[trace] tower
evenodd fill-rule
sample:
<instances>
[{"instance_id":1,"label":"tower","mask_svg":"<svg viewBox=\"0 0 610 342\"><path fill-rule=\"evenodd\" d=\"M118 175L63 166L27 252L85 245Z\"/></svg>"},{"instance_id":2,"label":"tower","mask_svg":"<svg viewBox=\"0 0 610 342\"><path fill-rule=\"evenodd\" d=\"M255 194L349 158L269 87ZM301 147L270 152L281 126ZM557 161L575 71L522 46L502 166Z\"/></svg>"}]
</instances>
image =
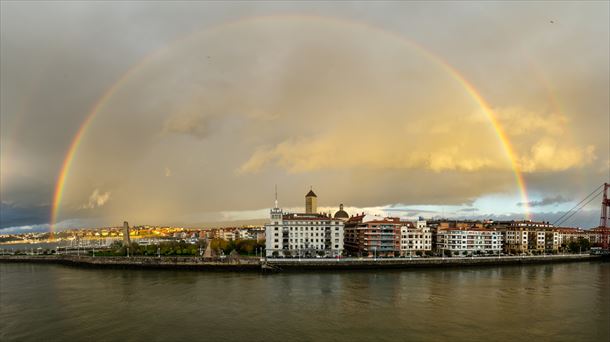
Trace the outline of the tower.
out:
<instances>
[{"instance_id":1,"label":"tower","mask_svg":"<svg viewBox=\"0 0 610 342\"><path fill-rule=\"evenodd\" d=\"M610 206L610 200L608 196L608 191L610 188L610 184L608 183L604 183L603 186L604 187L603 192L602 205L601 209L600 222L599 228L610 228L608 215L609 215L608 209Z\"/></svg>"},{"instance_id":2,"label":"tower","mask_svg":"<svg viewBox=\"0 0 610 342\"><path fill-rule=\"evenodd\" d=\"M127 221L124 221L123 228L123 245L125 246L129 246L130 244L130 238L129 234L130 234L129 230L129 226Z\"/></svg>"},{"instance_id":3,"label":"tower","mask_svg":"<svg viewBox=\"0 0 610 342\"><path fill-rule=\"evenodd\" d=\"M277 184L275 187L275 202L274 209L273 207L270 211L271 224L282 224L282 219L283 213L281 209L280 209L278 205L277 192Z\"/></svg>"},{"instance_id":4,"label":"tower","mask_svg":"<svg viewBox=\"0 0 610 342\"><path fill-rule=\"evenodd\" d=\"M610 183L603 183L603 193L601 213L600 222L600 228L602 243L602 248L607 251L609 247L609 237L610 231L609 220L608 216L609 216L608 208L610 208L610 199L608 195L608 191L610 188Z\"/></svg>"},{"instance_id":5,"label":"tower","mask_svg":"<svg viewBox=\"0 0 610 342\"><path fill-rule=\"evenodd\" d=\"M306 199L305 203L306 213L310 214L317 213L317 196L313 191L311 187L310 186L310 190L306 195L305 199Z\"/></svg>"}]
</instances>

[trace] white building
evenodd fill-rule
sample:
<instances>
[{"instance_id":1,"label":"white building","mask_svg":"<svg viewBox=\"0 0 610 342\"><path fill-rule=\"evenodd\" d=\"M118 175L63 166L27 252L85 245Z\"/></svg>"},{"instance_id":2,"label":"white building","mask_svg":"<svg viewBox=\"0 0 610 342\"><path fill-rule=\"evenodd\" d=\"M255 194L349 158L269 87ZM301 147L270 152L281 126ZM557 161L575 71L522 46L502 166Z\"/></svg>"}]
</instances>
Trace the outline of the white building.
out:
<instances>
[{"instance_id":1,"label":"white building","mask_svg":"<svg viewBox=\"0 0 610 342\"><path fill-rule=\"evenodd\" d=\"M480 253L487 254L499 254L502 250L502 234L498 231L486 229L472 229L466 230L456 229L438 230L437 237L437 249L441 252L449 251L454 255L468 255Z\"/></svg>"},{"instance_id":2,"label":"white building","mask_svg":"<svg viewBox=\"0 0 610 342\"><path fill-rule=\"evenodd\" d=\"M401 256L412 256L419 252L423 253L432 250L432 234L426 224L426 221L420 219L414 223L410 222L405 222L405 224L401 226L400 231L401 236L400 239L400 252Z\"/></svg>"},{"instance_id":3,"label":"white building","mask_svg":"<svg viewBox=\"0 0 610 342\"><path fill-rule=\"evenodd\" d=\"M270 223L265 225L266 245L266 253L267 257L333 257L340 256L343 252L344 228L344 224L342 220L333 218L324 214L310 213L284 213L278 206L276 198L275 207L270 210Z\"/></svg>"},{"instance_id":4,"label":"white building","mask_svg":"<svg viewBox=\"0 0 610 342\"><path fill-rule=\"evenodd\" d=\"M224 229L219 232L219 234L220 238L227 241L232 241L237 239L237 236L235 231L233 230Z\"/></svg>"}]
</instances>

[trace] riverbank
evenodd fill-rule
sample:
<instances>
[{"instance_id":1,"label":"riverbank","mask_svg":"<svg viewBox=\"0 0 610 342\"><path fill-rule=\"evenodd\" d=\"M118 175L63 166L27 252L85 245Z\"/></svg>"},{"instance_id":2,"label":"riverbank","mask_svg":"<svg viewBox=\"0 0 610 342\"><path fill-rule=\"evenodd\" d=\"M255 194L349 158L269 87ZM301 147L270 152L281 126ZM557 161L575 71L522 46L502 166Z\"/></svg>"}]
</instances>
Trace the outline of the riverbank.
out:
<instances>
[{"instance_id":1,"label":"riverbank","mask_svg":"<svg viewBox=\"0 0 610 342\"><path fill-rule=\"evenodd\" d=\"M509 256L499 257L481 257L419 258L361 259L351 258L330 260L328 259L270 259L267 264L282 271L325 270L379 269L435 268L452 268L515 265L544 264L574 262L591 261L601 261L602 257L583 254L577 255L557 255L525 256L513 257Z\"/></svg>"},{"instance_id":2,"label":"riverbank","mask_svg":"<svg viewBox=\"0 0 610 342\"><path fill-rule=\"evenodd\" d=\"M81 267L100 268L124 268L185 269L205 271L255 271L272 272L295 271L337 271L371 269L443 268L479 267L509 265L543 264L602 260L602 257L585 254L577 255L544 255L540 256L494 257L410 258L375 259L365 258L318 259L275 259L261 260L257 258L220 259L207 259L196 257L102 257L63 255L18 255L0 256L0 262L9 263L47 263Z\"/></svg>"},{"instance_id":3,"label":"riverbank","mask_svg":"<svg viewBox=\"0 0 610 342\"><path fill-rule=\"evenodd\" d=\"M144 269L148 268L155 269L185 269L219 271L259 271L261 268L261 262L256 258L251 258L216 260L207 260L203 258L193 257L163 257L159 258L151 257L102 257L66 255L10 255L8 256L0 256L0 263L39 263L58 264L70 266L97 268L133 268Z\"/></svg>"}]
</instances>

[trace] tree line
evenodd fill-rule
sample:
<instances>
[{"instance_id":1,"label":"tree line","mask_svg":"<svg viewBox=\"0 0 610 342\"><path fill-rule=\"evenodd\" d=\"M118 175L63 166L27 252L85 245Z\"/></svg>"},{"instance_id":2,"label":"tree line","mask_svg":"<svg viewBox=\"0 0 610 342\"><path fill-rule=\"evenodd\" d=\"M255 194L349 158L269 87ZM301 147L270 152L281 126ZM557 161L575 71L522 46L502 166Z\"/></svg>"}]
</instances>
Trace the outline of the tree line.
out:
<instances>
[{"instance_id":1,"label":"tree line","mask_svg":"<svg viewBox=\"0 0 610 342\"><path fill-rule=\"evenodd\" d=\"M136 242L132 242L128 247L123 245L121 241L116 241L106 250L95 251L95 256L124 256L128 255L135 256L199 256L203 254L207 247L206 240L200 240L195 244L188 243L184 241L167 241L152 245L140 245ZM216 256L223 255L235 255L236 253L240 255L254 255L264 250L264 242L258 242L255 240L244 239L231 241L220 239L214 239L210 241L210 247Z\"/></svg>"}]
</instances>

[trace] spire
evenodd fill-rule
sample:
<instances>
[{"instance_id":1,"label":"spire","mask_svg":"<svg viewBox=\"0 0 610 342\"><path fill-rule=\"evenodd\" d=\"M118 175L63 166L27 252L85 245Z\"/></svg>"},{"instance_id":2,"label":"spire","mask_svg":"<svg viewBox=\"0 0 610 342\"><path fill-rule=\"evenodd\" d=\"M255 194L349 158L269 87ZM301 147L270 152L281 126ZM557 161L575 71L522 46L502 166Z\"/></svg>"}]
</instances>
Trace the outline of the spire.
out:
<instances>
[{"instance_id":1,"label":"spire","mask_svg":"<svg viewBox=\"0 0 610 342\"><path fill-rule=\"evenodd\" d=\"M275 186L275 207L277 210L278 206L278 202L277 189L277 183Z\"/></svg>"}]
</instances>

